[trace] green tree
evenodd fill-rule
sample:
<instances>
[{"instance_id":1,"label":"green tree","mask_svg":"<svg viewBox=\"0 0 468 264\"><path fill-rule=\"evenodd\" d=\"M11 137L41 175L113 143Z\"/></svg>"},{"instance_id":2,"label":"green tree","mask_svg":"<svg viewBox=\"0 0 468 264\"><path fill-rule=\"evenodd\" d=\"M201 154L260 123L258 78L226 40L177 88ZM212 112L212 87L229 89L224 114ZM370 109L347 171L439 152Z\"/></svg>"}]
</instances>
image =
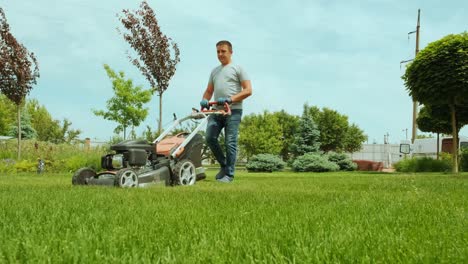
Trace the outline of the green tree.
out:
<instances>
[{"instance_id":1,"label":"green tree","mask_svg":"<svg viewBox=\"0 0 468 264\"><path fill-rule=\"evenodd\" d=\"M365 142L368 138L360 128L355 124L351 124L348 128L345 135L344 142L343 150L352 153L361 150L363 142Z\"/></svg>"},{"instance_id":2,"label":"green tree","mask_svg":"<svg viewBox=\"0 0 468 264\"><path fill-rule=\"evenodd\" d=\"M21 124L20 128L21 138L24 139L32 139L36 138L37 134L36 130L32 127L31 118L27 110L23 109L21 113ZM14 137L18 137L18 126L14 125L13 124L10 128L9 135L10 136Z\"/></svg>"},{"instance_id":3,"label":"green tree","mask_svg":"<svg viewBox=\"0 0 468 264\"><path fill-rule=\"evenodd\" d=\"M450 135L454 132L452 130L451 117L451 113L450 108L446 105L425 105L420 109L417 120L418 129L424 132L431 132L433 133ZM457 133L468 122L467 118L464 117L468 115L468 107L458 107L456 115L456 122Z\"/></svg>"},{"instance_id":4,"label":"green tree","mask_svg":"<svg viewBox=\"0 0 468 264\"><path fill-rule=\"evenodd\" d=\"M55 143L65 143L69 144L73 142L78 140L78 136L81 134L81 130L77 129L73 129L71 128L72 122L67 119L64 119L61 127L58 134L56 135L55 139Z\"/></svg>"},{"instance_id":5,"label":"green tree","mask_svg":"<svg viewBox=\"0 0 468 264\"><path fill-rule=\"evenodd\" d=\"M413 100L418 101L426 105L435 106L447 106L450 110L453 140L453 142L458 142L458 137L457 118L457 111L461 108L468 108L468 32L455 35L449 35L437 41L431 43L417 55L415 59L407 68L405 73L402 77L409 93ZM453 144L453 172L458 173L458 144Z\"/></svg>"},{"instance_id":6,"label":"green tree","mask_svg":"<svg viewBox=\"0 0 468 264\"><path fill-rule=\"evenodd\" d=\"M37 132L37 139L41 141L50 141L52 142L59 133L60 129L60 125L58 121L53 119L51 115L44 106L39 103L37 99L27 100L26 107L27 111L31 114L31 122L33 127Z\"/></svg>"},{"instance_id":7,"label":"green tree","mask_svg":"<svg viewBox=\"0 0 468 264\"><path fill-rule=\"evenodd\" d=\"M280 154L283 160L287 161L290 157L290 146L294 141L294 137L298 129L299 125L299 116L288 114L286 111L282 110L278 112L274 112L273 115L277 118L282 131L282 148Z\"/></svg>"},{"instance_id":8,"label":"green tree","mask_svg":"<svg viewBox=\"0 0 468 264\"><path fill-rule=\"evenodd\" d=\"M62 122L53 118L44 105L40 104L37 99L29 99L26 104L26 108L31 117L31 122L32 126L37 132L37 140L44 141L52 142L57 144L64 143L71 143L77 140L81 132L79 129L71 129L72 122L65 118Z\"/></svg>"},{"instance_id":9,"label":"green tree","mask_svg":"<svg viewBox=\"0 0 468 264\"><path fill-rule=\"evenodd\" d=\"M308 106L307 103L304 107L304 111L303 115L306 115L313 119L317 126L320 132L320 136L318 140L320 143L320 150L327 152L330 151L341 151L344 147L344 139L348 128L348 124L347 117L341 115L336 111L326 108L321 109L315 106Z\"/></svg>"},{"instance_id":10,"label":"green tree","mask_svg":"<svg viewBox=\"0 0 468 264\"><path fill-rule=\"evenodd\" d=\"M10 33L10 29L4 12L2 8L0 8L0 91L10 100L16 105L17 111L17 129L18 133L17 158L19 160L21 156L21 109L26 97L39 77L39 69L35 55L27 50L25 46L18 42L14 36Z\"/></svg>"},{"instance_id":11,"label":"green tree","mask_svg":"<svg viewBox=\"0 0 468 264\"><path fill-rule=\"evenodd\" d=\"M367 140L367 135L355 124L349 124L348 117L345 115L339 113L338 111L326 108L321 109L315 106L310 106L306 104L304 106L304 115L307 115L311 117L317 125L320 135L319 141L320 143L320 150L327 152L331 151L340 152L344 151L349 152L354 152L359 150L362 148L362 144Z\"/></svg>"},{"instance_id":12,"label":"green tree","mask_svg":"<svg viewBox=\"0 0 468 264\"><path fill-rule=\"evenodd\" d=\"M126 137L126 129L130 127L137 127L144 121L148 114L148 108L143 108L144 104L149 102L151 98L151 91L147 90L143 90L141 86L134 87L132 79L125 79L125 75L122 71L117 74L106 64L104 64L104 68L112 82L113 89L115 95L107 101L107 107L108 111L98 110L93 110L93 113L98 116L102 116L104 119L114 121L119 124L114 131L116 133L124 132L124 140Z\"/></svg>"},{"instance_id":13,"label":"green tree","mask_svg":"<svg viewBox=\"0 0 468 264\"><path fill-rule=\"evenodd\" d=\"M450 108L445 105L434 105L432 106L426 105L420 109L420 110L416 121L418 125L418 129L424 132L431 132L437 134L437 160L439 157L439 135L442 134L450 135L453 133L452 129ZM468 108L458 107L456 115L456 123L457 133L459 133L460 129L465 125L468 120L464 117L468 115Z\"/></svg>"},{"instance_id":14,"label":"green tree","mask_svg":"<svg viewBox=\"0 0 468 264\"><path fill-rule=\"evenodd\" d=\"M155 13L145 0L140 4L140 9L133 12L127 10L123 10L123 14L118 17L127 32L122 34L124 38L136 52L139 55L134 58L128 55L130 60L143 74L150 84L153 92L157 92L159 97L159 108L158 133L160 134L162 130L162 96L169 86L169 81L175 73L177 63L181 61L179 57L180 53L177 44L170 38L163 34L158 24Z\"/></svg>"},{"instance_id":15,"label":"green tree","mask_svg":"<svg viewBox=\"0 0 468 264\"><path fill-rule=\"evenodd\" d=\"M244 117L241 123L239 139L239 146L247 158L257 154L269 154L278 155L281 151L283 145L282 140L282 132L281 127L278 122L278 118L274 114L264 111L263 114L251 114Z\"/></svg>"},{"instance_id":16,"label":"green tree","mask_svg":"<svg viewBox=\"0 0 468 264\"><path fill-rule=\"evenodd\" d=\"M321 146L321 150L326 152L331 151L337 151L339 152L344 150L344 145L347 132L349 128L348 117L337 112L337 111L327 108L323 108L317 121L319 126L321 136L320 138Z\"/></svg>"},{"instance_id":17,"label":"green tree","mask_svg":"<svg viewBox=\"0 0 468 264\"><path fill-rule=\"evenodd\" d=\"M9 100L5 95L1 94L0 95L0 135L7 135L9 132L11 126L15 121L16 111L14 103Z\"/></svg>"},{"instance_id":18,"label":"green tree","mask_svg":"<svg viewBox=\"0 0 468 264\"><path fill-rule=\"evenodd\" d=\"M319 140L321 144L320 149L325 152L333 151L338 152L346 151L349 152L353 152L361 149L362 143L366 141L367 137L361 129L355 124L349 124L348 117L334 110L327 108L321 109L315 106L309 106L305 103L304 108L304 113L312 118L316 123L320 132L320 138Z\"/></svg>"},{"instance_id":19,"label":"green tree","mask_svg":"<svg viewBox=\"0 0 468 264\"><path fill-rule=\"evenodd\" d=\"M307 153L319 152L320 147L321 143L320 142L320 132L316 124L311 116L306 113L304 113L300 119L299 124L292 143L290 146L290 150L295 157L301 156Z\"/></svg>"}]
</instances>

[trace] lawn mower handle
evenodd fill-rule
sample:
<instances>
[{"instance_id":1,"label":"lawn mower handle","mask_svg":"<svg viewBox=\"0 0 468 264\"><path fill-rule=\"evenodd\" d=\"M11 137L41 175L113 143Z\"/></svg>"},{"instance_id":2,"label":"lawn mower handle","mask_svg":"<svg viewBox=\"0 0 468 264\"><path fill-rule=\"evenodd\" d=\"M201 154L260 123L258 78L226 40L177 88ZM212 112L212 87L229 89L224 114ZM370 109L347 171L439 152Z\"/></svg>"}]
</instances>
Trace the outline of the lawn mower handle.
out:
<instances>
[{"instance_id":1,"label":"lawn mower handle","mask_svg":"<svg viewBox=\"0 0 468 264\"><path fill-rule=\"evenodd\" d=\"M231 110L229 105L226 101L224 104L224 110L211 110L202 107L201 110L202 113L220 113L224 115L231 115ZM209 106L218 105L218 103L216 101L208 102Z\"/></svg>"}]
</instances>

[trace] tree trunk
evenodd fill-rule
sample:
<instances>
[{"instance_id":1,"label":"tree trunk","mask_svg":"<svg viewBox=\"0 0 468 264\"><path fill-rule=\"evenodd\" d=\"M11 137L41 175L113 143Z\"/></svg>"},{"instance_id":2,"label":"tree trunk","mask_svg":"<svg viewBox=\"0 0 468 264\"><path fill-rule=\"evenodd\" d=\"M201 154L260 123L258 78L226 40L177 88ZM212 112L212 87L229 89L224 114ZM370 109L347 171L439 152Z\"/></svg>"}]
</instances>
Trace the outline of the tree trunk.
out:
<instances>
[{"instance_id":1,"label":"tree trunk","mask_svg":"<svg viewBox=\"0 0 468 264\"><path fill-rule=\"evenodd\" d=\"M452 151L453 165L452 172L454 173L458 173L458 132L456 120L456 113L455 106L456 105L452 104L450 106L451 110L451 114L452 132Z\"/></svg>"},{"instance_id":2,"label":"tree trunk","mask_svg":"<svg viewBox=\"0 0 468 264\"><path fill-rule=\"evenodd\" d=\"M440 141L439 137L440 133L437 133L437 146L436 155L436 159L439 160L440 142L438 141Z\"/></svg>"},{"instance_id":3,"label":"tree trunk","mask_svg":"<svg viewBox=\"0 0 468 264\"><path fill-rule=\"evenodd\" d=\"M18 131L17 129L18 134L18 138L17 153L17 160L19 161L21 157L21 106L19 105L17 105L17 118L18 122L17 125Z\"/></svg>"},{"instance_id":4,"label":"tree trunk","mask_svg":"<svg viewBox=\"0 0 468 264\"><path fill-rule=\"evenodd\" d=\"M159 113L158 130L158 134L160 135L162 131L162 92L160 92L159 95Z\"/></svg>"}]
</instances>

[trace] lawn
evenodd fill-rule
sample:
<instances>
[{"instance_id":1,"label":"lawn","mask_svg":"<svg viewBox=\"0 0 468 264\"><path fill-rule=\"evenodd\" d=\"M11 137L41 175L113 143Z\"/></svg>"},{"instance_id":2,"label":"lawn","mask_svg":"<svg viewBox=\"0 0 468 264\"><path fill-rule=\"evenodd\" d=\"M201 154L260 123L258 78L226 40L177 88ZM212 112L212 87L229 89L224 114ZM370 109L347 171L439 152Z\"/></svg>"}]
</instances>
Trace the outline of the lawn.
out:
<instances>
[{"instance_id":1,"label":"lawn","mask_svg":"<svg viewBox=\"0 0 468 264\"><path fill-rule=\"evenodd\" d=\"M268 174L239 172L233 184L223 184L212 180L216 171L210 171L208 179L190 187L167 187L159 186L143 189L122 189L107 187L71 187L71 176L62 174L0 176L0 262L100 263L104 262L121 263L308 263L338 262L391 263L468 263L468 174L385 174L352 172L342 173L300 173L284 172Z\"/></svg>"}]
</instances>

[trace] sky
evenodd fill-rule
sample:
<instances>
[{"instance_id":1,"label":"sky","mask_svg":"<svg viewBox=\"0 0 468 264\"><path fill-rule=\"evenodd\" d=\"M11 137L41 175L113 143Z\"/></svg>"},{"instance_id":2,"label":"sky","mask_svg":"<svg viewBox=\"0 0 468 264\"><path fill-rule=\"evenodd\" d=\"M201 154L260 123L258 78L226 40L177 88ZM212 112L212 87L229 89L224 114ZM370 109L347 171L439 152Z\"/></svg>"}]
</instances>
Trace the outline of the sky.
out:
<instances>
[{"instance_id":1,"label":"sky","mask_svg":"<svg viewBox=\"0 0 468 264\"><path fill-rule=\"evenodd\" d=\"M318 1L296 0L259 1L247 0L228 1L222 0L148 0L155 13L162 31L179 45L181 60L167 90L163 96L163 126L169 126L174 112L179 118L190 113L192 107L198 107L212 69L218 65L215 43L226 38L233 44L233 61L243 67L252 79L253 95L244 101L244 115L284 110L290 114L301 115L304 104L334 109L348 117L350 122L360 127L368 137L368 143L383 143L386 134L390 143L398 143L402 140L411 138L412 102L401 78L406 66L400 66L400 61L414 58L416 37L407 33L416 30L418 8L421 8L420 49L449 34L457 34L468 30L468 1L404 0ZM131 48L116 29L122 27L117 17L125 9L136 10L142 1L104 0L0 0L0 5L4 10L13 35L37 56L41 76L28 97L37 99L57 119L70 119L73 128L82 130L81 137L97 141L110 140L117 124L94 115L91 109L105 109L106 101L113 96L112 85L103 67L105 63L117 71L122 71L137 84L149 89L149 83L125 55ZM148 124L155 131L159 114L158 99L155 95L148 105L150 113L145 121L136 131L140 136ZM468 137L468 126L459 133Z\"/></svg>"}]
</instances>

